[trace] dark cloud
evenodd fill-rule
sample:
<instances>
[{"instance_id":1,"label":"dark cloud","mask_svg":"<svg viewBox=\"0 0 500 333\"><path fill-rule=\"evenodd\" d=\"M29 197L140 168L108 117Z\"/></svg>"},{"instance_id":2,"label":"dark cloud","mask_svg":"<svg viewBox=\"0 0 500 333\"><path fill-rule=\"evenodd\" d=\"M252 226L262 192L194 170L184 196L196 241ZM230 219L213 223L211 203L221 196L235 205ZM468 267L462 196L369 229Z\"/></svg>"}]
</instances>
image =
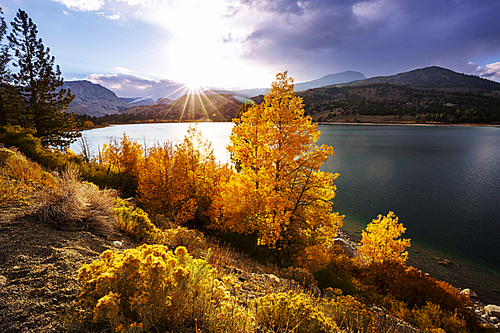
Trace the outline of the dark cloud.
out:
<instances>
[{"instance_id":1,"label":"dark cloud","mask_svg":"<svg viewBox=\"0 0 500 333\"><path fill-rule=\"evenodd\" d=\"M389 74L431 65L438 65L460 71L468 69L467 63L488 53L489 57L500 56L500 21L497 16L500 11L500 2L485 0L480 1L446 0L415 0L399 1L395 0L363 1L350 0L334 1L329 0L299 1L284 0L280 1L244 1L239 2L248 10L255 10L261 14L252 31L243 42L246 57L273 66L280 64L308 79L321 74L325 74L325 68L331 72L349 69L358 70L369 76Z\"/></svg>"},{"instance_id":2,"label":"dark cloud","mask_svg":"<svg viewBox=\"0 0 500 333\"><path fill-rule=\"evenodd\" d=\"M88 75L85 79L97 84L99 84L115 92L118 97L148 97L156 100L159 98L166 97L174 100L186 93L186 88L183 84L170 80L163 79L157 80L128 73L118 73L109 75L101 74L94 74Z\"/></svg>"}]
</instances>

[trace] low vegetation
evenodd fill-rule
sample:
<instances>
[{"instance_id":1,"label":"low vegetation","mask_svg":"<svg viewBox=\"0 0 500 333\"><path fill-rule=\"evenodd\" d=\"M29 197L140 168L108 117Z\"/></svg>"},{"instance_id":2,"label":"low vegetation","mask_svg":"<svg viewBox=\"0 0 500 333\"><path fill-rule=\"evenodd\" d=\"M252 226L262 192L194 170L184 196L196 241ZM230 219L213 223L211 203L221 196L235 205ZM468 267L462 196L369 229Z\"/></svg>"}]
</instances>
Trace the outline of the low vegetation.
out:
<instances>
[{"instance_id":1,"label":"low vegetation","mask_svg":"<svg viewBox=\"0 0 500 333\"><path fill-rule=\"evenodd\" d=\"M104 147L99 157L94 160L42 147L39 140L21 127L2 127L0 141L17 147L36 164L17 151L0 149L1 206L35 196L41 203L34 216L57 229L84 230L106 237L121 233L134 239L136 247L102 253L98 259L79 268L79 278L82 287L77 301L64 317L64 326L71 331L159 332L394 332L398 325L392 318L398 317L426 332L490 332L479 324L468 297L449 284L433 279L405 263L410 240L400 239L405 229L392 212L373 220L363 233L358 256L349 257L332 241L342 223L342 216L332 211L336 175L322 172L318 169L334 151L331 147L314 145L319 136L316 126L303 113L301 100L293 94L293 80L284 73L279 75L263 105L250 106L236 123L231 142L234 166L222 165L215 161L210 145L203 140L195 128L189 130L184 140L176 144L160 144L146 149L126 136ZM136 195L138 205L118 197L111 191L103 188L112 184L122 195L128 191ZM101 188L87 181L94 179ZM245 253L237 252L231 248L244 249ZM44 170L58 171L52 175Z\"/></svg>"}]
</instances>

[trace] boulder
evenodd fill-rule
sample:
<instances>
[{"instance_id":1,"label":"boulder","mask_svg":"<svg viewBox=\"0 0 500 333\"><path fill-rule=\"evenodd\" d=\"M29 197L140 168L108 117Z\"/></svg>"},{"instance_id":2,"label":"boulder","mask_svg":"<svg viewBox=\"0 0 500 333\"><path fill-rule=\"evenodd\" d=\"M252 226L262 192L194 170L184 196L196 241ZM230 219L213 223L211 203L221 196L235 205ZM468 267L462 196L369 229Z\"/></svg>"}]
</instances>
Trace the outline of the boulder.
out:
<instances>
[{"instance_id":1,"label":"boulder","mask_svg":"<svg viewBox=\"0 0 500 333\"><path fill-rule=\"evenodd\" d=\"M478 297L476 293L472 290L468 288L464 289L459 293L464 294L470 297L476 297L476 298Z\"/></svg>"},{"instance_id":2,"label":"boulder","mask_svg":"<svg viewBox=\"0 0 500 333\"><path fill-rule=\"evenodd\" d=\"M492 317L500 317L500 306L496 305L490 305L492 304L485 306L484 309L489 316Z\"/></svg>"},{"instance_id":3,"label":"boulder","mask_svg":"<svg viewBox=\"0 0 500 333\"><path fill-rule=\"evenodd\" d=\"M335 238L334 240L334 244L337 245L339 245L342 249L345 255L346 255L351 258L356 256L357 255L357 251L345 240L341 238Z\"/></svg>"}]
</instances>

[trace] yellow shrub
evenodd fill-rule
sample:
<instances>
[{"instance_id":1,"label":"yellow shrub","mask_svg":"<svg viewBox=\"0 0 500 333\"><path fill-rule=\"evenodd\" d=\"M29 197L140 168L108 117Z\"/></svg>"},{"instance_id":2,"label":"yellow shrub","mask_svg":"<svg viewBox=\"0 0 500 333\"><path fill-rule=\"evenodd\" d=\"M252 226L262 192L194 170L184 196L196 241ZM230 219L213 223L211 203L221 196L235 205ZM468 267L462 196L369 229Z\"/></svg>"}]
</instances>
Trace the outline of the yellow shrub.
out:
<instances>
[{"instance_id":1,"label":"yellow shrub","mask_svg":"<svg viewBox=\"0 0 500 333\"><path fill-rule=\"evenodd\" d=\"M302 332L306 333L313 332L338 332L337 327L335 323L318 309L314 301L309 297L302 293L296 294L291 291L286 293L269 294L251 301L249 306L254 313L259 329L264 332Z\"/></svg>"},{"instance_id":2,"label":"yellow shrub","mask_svg":"<svg viewBox=\"0 0 500 333\"><path fill-rule=\"evenodd\" d=\"M230 294L224 283L216 279L216 271L204 260L192 258L184 247L178 247L174 254L163 245L142 245L141 247L114 253L108 250L101 254L100 259L82 266L79 271L79 280L82 284L82 291L78 298L81 305L92 313L92 321L107 325L118 331L132 323L143 326L145 330L157 329L161 330L192 326L192 322L197 322L196 326L202 330L215 332L226 331L248 332L253 330L253 319L241 308Z\"/></svg>"},{"instance_id":3,"label":"yellow shrub","mask_svg":"<svg viewBox=\"0 0 500 333\"><path fill-rule=\"evenodd\" d=\"M30 161L22 154L5 148L0 148L0 205L16 201L24 200L36 189L43 187L48 187L53 188L57 187L57 182L54 176L44 171L37 163Z\"/></svg>"},{"instance_id":4,"label":"yellow shrub","mask_svg":"<svg viewBox=\"0 0 500 333\"><path fill-rule=\"evenodd\" d=\"M187 248L189 252L192 252L198 250L205 244L205 240L204 235L200 232L196 230L183 227L176 227L178 228L164 230L163 233L165 237L165 242L170 245L174 247L183 246Z\"/></svg>"},{"instance_id":5,"label":"yellow shrub","mask_svg":"<svg viewBox=\"0 0 500 333\"><path fill-rule=\"evenodd\" d=\"M453 333L466 332L467 330L465 320L459 318L457 311L453 312L442 310L439 305L429 302L423 307L412 310L412 314L413 320L418 327L425 330L427 332L440 332L439 330L449 333Z\"/></svg>"},{"instance_id":6,"label":"yellow shrub","mask_svg":"<svg viewBox=\"0 0 500 333\"><path fill-rule=\"evenodd\" d=\"M163 233L151 222L147 214L143 210L132 205L122 199L116 198L114 211L118 224L118 228L127 235L135 239L136 241L151 244L161 244L165 241Z\"/></svg>"},{"instance_id":7,"label":"yellow shrub","mask_svg":"<svg viewBox=\"0 0 500 333\"><path fill-rule=\"evenodd\" d=\"M338 289L334 290L330 289L329 294L337 294L337 296L330 298L324 298L319 307L323 313L329 317L339 325L340 327L347 328L349 332L371 332L373 327L373 315L366 307L366 306L351 296L341 296L342 292Z\"/></svg>"}]
</instances>

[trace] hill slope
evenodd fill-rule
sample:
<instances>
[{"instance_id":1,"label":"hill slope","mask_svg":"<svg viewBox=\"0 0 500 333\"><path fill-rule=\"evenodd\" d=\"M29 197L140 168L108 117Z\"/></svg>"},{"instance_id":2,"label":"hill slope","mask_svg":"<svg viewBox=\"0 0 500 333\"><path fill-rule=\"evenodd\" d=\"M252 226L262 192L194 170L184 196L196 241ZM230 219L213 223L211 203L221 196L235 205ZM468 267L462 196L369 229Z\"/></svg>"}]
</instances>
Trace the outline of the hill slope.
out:
<instances>
[{"instance_id":1,"label":"hill slope","mask_svg":"<svg viewBox=\"0 0 500 333\"><path fill-rule=\"evenodd\" d=\"M64 88L72 90L70 92L76 96L73 101L69 106L68 111L81 115L85 114L98 117L108 114L117 114L128 107L128 103L118 98L114 92L98 84L94 84L89 81L84 80L80 81L64 81Z\"/></svg>"},{"instance_id":2,"label":"hill slope","mask_svg":"<svg viewBox=\"0 0 500 333\"><path fill-rule=\"evenodd\" d=\"M365 80L361 80L349 83L351 85L382 83L407 86L415 88L438 89L473 90L485 90L489 91L500 90L500 83L475 76L457 73L451 70L435 66L424 68L389 76L383 76L370 78Z\"/></svg>"}]
</instances>

